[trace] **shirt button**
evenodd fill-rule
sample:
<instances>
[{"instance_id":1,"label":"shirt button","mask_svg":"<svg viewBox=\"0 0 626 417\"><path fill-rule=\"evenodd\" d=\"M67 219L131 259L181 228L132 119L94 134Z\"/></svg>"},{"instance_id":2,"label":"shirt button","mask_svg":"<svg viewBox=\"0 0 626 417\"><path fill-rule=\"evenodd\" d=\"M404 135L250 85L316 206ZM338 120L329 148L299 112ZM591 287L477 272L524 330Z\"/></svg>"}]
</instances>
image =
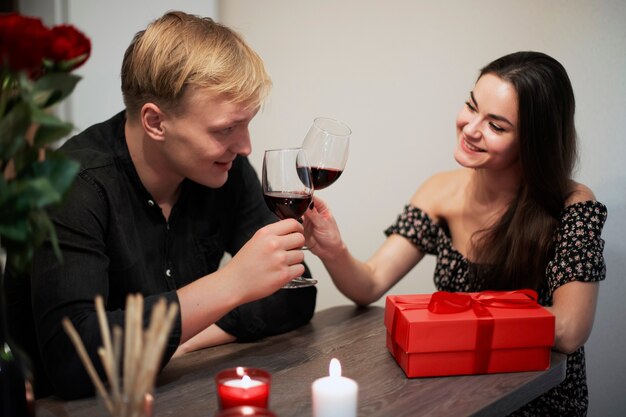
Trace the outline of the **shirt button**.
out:
<instances>
[{"instance_id":1,"label":"shirt button","mask_svg":"<svg viewBox=\"0 0 626 417\"><path fill-rule=\"evenodd\" d=\"M151 206L151 207L155 205L154 201L152 200L148 200L148 205Z\"/></svg>"},{"instance_id":2,"label":"shirt button","mask_svg":"<svg viewBox=\"0 0 626 417\"><path fill-rule=\"evenodd\" d=\"M167 277L171 277L172 275L171 269L167 269L165 272L165 273Z\"/></svg>"}]
</instances>

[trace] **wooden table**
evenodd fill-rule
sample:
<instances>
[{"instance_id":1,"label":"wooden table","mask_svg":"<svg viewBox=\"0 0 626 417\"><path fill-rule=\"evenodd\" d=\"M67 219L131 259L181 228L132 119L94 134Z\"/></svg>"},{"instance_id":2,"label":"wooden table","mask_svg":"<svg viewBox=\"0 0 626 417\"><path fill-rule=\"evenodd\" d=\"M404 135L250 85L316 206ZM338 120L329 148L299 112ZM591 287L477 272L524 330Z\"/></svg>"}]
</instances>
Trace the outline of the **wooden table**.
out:
<instances>
[{"instance_id":1,"label":"wooden table","mask_svg":"<svg viewBox=\"0 0 626 417\"><path fill-rule=\"evenodd\" d=\"M272 374L270 407L280 417L296 417L311 416L311 384L317 378L328 375L329 360L334 357L340 359L344 375L354 379L359 383L359 416L401 417L406 416L504 416L562 381L565 376L566 356L553 351L550 369L543 372L531 372L433 378L408 379L385 347L384 311L381 307L359 308L348 306L340 306L318 312L310 324L289 333L246 344L230 344L188 354L171 361L162 372L157 382L154 416L213 417L217 409L214 375L222 369L238 366L262 367ZM49 398L37 401L37 416L77 417L82 416L106 416L105 410L94 398L67 402Z\"/></svg>"}]
</instances>

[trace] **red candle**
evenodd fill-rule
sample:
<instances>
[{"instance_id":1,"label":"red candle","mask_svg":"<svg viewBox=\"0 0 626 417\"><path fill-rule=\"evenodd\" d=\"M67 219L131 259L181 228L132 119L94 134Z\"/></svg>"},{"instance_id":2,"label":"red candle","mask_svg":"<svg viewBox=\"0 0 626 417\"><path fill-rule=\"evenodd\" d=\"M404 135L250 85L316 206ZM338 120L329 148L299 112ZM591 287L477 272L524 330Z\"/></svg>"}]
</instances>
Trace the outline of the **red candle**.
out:
<instances>
[{"instance_id":1,"label":"red candle","mask_svg":"<svg viewBox=\"0 0 626 417\"><path fill-rule=\"evenodd\" d=\"M262 408L250 406L237 406L220 411L215 417L243 417L247 416L266 417L277 417L276 414L269 410Z\"/></svg>"},{"instance_id":2,"label":"red candle","mask_svg":"<svg viewBox=\"0 0 626 417\"><path fill-rule=\"evenodd\" d=\"M240 367L225 370L218 373L215 378L217 388L217 392L221 409L247 405L262 408L268 408L270 384L271 378L269 373L261 369Z\"/></svg>"}]
</instances>

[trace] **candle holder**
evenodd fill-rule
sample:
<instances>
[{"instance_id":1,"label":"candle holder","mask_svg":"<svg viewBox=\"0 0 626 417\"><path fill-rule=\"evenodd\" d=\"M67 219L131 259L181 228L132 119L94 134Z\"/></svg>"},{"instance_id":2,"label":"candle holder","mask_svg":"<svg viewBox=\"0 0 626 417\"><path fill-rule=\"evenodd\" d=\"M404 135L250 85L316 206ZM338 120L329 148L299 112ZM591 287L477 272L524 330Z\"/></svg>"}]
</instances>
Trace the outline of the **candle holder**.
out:
<instances>
[{"instance_id":1,"label":"candle holder","mask_svg":"<svg viewBox=\"0 0 626 417\"><path fill-rule=\"evenodd\" d=\"M220 409L223 410L239 406L250 406L264 409L268 408L271 379L271 375L267 371L257 368L237 367L221 371L215 376L215 380Z\"/></svg>"},{"instance_id":2,"label":"candle holder","mask_svg":"<svg viewBox=\"0 0 626 417\"><path fill-rule=\"evenodd\" d=\"M275 413L267 409L251 406L237 406L235 407L229 408L218 412L215 417L240 417L244 416L267 417L278 417Z\"/></svg>"}]
</instances>

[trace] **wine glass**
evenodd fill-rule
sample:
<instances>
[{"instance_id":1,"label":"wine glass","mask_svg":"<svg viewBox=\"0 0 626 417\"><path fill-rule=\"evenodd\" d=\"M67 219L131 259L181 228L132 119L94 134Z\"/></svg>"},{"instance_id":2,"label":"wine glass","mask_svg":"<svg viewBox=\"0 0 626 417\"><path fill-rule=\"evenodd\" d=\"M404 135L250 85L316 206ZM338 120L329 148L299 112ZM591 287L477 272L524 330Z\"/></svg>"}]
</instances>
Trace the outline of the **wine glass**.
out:
<instances>
[{"instance_id":1,"label":"wine glass","mask_svg":"<svg viewBox=\"0 0 626 417\"><path fill-rule=\"evenodd\" d=\"M262 173L262 187L265 201L267 205L280 219L293 218L299 220L306 211L312 199L314 189L311 174L311 169L304 151L300 148L286 148L280 149L266 150L264 154ZM286 284L283 288L300 288L315 285L317 280L310 278L298 277Z\"/></svg>"},{"instance_id":2,"label":"wine glass","mask_svg":"<svg viewBox=\"0 0 626 417\"><path fill-rule=\"evenodd\" d=\"M306 152L308 160L311 166L312 177L315 190L320 190L326 188L337 180L343 172L348 157L349 145L349 139L351 134L351 130L345 123L331 118L323 117L316 117L303 142L302 147Z\"/></svg>"}]
</instances>

